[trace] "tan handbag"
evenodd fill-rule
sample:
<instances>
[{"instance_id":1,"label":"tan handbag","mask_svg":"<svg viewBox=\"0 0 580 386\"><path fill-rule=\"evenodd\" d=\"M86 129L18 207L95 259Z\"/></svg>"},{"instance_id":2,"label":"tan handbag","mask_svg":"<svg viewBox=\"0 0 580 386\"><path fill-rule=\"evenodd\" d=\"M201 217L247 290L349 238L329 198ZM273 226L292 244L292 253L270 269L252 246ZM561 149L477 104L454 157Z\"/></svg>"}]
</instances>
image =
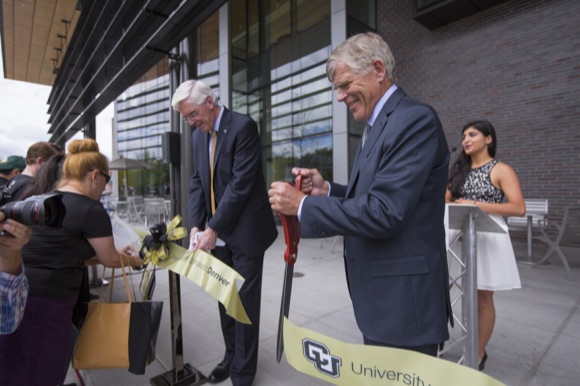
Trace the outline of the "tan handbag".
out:
<instances>
[{"instance_id":1,"label":"tan handbag","mask_svg":"<svg viewBox=\"0 0 580 386\"><path fill-rule=\"evenodd\" d=\"M130 372L137 374L144 374L146 365L155 359L155 348L162 310L162 302L133 302L124 266L122 266L123 277L129 302L121 303L103 303L102 298L97 302L88 303L88 313L80 331L73 354L72 365L76 369L128 368ZM111 280L110 299L112 298L114 280Z\"/></svg>"}]
</instances>

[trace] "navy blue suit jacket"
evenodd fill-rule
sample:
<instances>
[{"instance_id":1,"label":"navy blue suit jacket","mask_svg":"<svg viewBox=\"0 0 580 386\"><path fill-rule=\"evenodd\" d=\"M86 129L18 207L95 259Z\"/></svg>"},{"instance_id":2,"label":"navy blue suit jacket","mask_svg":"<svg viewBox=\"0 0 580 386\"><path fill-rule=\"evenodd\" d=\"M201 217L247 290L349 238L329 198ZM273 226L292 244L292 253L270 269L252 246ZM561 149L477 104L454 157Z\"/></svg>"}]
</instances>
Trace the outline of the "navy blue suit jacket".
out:
<instances>
[{"instance_id":1,"label":"navy blue suit jacket","mask_svg":"<svg viewBox=\"0 0 580 386\"><path fill-rule=\"evenodd\" d=\"M189 225L204 230L206 225L218 232L218 237L225 241L230 248L249 256L261 256L277 237L277 230L268 198L263 172L261 153L261 142L256 122L247 116L229 110L224 107L224 111L219 128L214 159L214 184L216 204L216 213L211 217L209 150L211 134L196 130L192 133L193 159L195 171L190 180L188 201L189 217Z\"/></svg>"},{"instance_id":2,"label":"navy blue suit jacket","mask_svg":"<svg viewBox=\"0 0 580 386\"><path fill-rule=\"evenodd\" d=\"M443 342L448 339L447 323L451 316L449 297L444 224L445 196L448 172L449 150L441 124L433 109L408 97L401 89L397 89L387 101L370 130L365 147L357 152L348 186L331 184L331 197L306 197L301 212L301 236L306 237L325 237L344 234L347 277L357 323L364 336L372 340L398 346L418 346Z\"/></svg>"}]
</instances>

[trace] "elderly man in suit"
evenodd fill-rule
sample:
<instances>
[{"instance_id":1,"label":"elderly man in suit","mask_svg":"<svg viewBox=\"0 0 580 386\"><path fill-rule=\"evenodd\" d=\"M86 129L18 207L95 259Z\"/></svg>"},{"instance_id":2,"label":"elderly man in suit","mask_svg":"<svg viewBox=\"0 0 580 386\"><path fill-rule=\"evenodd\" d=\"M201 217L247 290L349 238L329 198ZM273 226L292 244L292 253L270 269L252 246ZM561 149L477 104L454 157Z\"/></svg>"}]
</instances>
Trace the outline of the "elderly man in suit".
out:
<instances>
[{"instance_id":1,"label":"elderly man in suit","mask_svg":"<svg viewBox=\"0 0 580 386\"><path fill-rule=\"evenodd\" d=\"M445 244L444 216L446 184L448 171L449 151L439 119L433 109L408 97L403 90L395 85L393 56L385 41L377 34L368 33L352 36L333 51L327 62L327 74L336 91L338 100L346 104L356 120L368 123L357 151L348 186L327 182L316 169L293 168L294 175L303 175L302 192L283 182L274 182L269 191L271 207L274 211L287 215L299 215L302 237L344 236L347 280L357 322L366 344L403 348L435 356L439 344L449 338L447 324L451 317Z\"/></svg>"},{"instance_id":2,"label":"elderly man in suit","mask_svg":"<svg viewBox=\"0 0 580 386\"><path fill-rule=\"evenodd\" d=\"M192 228L190 236L193 241L197 232L203 230L194 248L209 251L244 277L245 281L238 293L252 324L239 323L225 313L225 308L219 303L220 320L226 349L223 361L216 366L208 377L209 383L218 383L230 377L234 386L251 385L256 373L259 337L262 272L264 253L277 237L277 228L268 201L267 190L262 168L261 143L256 122L247 116L231 111L216 103L216 97L210 87L201 81L191 80L181 84L174 93L172 105L195 130L192 135L193 159L195 170L189 182L189 224ZM217 237L226 242L224 247L216 247Z\"/></svg>"}]
</instances>

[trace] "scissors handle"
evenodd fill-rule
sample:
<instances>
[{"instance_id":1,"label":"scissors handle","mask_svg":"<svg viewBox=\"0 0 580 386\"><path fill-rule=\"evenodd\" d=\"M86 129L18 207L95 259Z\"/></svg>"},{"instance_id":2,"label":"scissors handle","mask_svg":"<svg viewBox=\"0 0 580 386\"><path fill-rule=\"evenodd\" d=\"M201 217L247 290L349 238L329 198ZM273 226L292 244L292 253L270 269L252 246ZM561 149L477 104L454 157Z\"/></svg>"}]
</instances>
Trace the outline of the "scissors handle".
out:
<instances>
[{"instance_id":1,"label":"scissors handle","mask_svg":"<svg viewBox=\"0 0 580 386\"><path fill-rule=\"evenodd\" d=\"M286 247L284 255L284 260L287 264L292 265L294 264L297 258L298 245L300 238L300 224L298 220L297 216L292 216L280 215L282 222L284 233ZM296 178L296 183L295 185L296 189L301 190L302 176L298 175Z\"/></svg>"}]
</instances>

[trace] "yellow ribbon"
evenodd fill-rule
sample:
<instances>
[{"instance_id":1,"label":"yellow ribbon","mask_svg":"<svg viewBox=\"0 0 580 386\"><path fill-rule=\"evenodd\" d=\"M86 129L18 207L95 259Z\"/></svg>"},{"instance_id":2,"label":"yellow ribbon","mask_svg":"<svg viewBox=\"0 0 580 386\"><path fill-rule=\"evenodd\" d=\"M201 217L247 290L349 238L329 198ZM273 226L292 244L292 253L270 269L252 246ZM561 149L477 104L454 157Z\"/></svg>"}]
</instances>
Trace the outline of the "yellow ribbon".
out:
<instances>
[{"instance_id":1,"label":"yellow ribbon","mask_svg":"<svg viewBox=\"0 0 580 386\"><path fill-rule=\"evenodd\" d=\"M285 318L283 327L284 347L288 363L298 371L336 385L350 385L365 386L384 385L465 386L500 386L504 384L489 376L473 369L453 362L412 351L394 348L345 343L329 337L297 326Z\"/></svg>"},{"instance_id":2,"label":"yellow ribbon","mask_svg":"<svg viewBox=\"0 0 580 386\"><path fill-rule=\"evenodd\" d=\"M188 278L205 290L209 294L225 306L226 313L238 321L245 324L252 324L246 313L238 294L237 281L244 281L243 277L230 267L218 259L207 253L201 250L191 251L186 251L184 248L172 243L170 247L169 259L160 262L159 266L170 270Z\"/></svg>"},{"instance_id":3,"label":"yellow ribbon","mask_svg":"<svg viewBox=\"0 0 580 386\"><path fill-rule=\"evenodd\" d=\"M178 227L181 221L181 216L176 216L167 226L167 230L162 244L157 248L153 248L145 253L144 263L165 268L188 278L198 285L214 298L224 305L227 314L242 323L252 324L238 295L237 282L243 282L244 278L232 268L211 255L201 250L189 251L175 243L169 241L179 240L188 235L184 227ZM132 227L116 217L113 222L113 232L115 238L127 244L136 244L150 234L142 229Z\"/></svg>"}]
</instances>

